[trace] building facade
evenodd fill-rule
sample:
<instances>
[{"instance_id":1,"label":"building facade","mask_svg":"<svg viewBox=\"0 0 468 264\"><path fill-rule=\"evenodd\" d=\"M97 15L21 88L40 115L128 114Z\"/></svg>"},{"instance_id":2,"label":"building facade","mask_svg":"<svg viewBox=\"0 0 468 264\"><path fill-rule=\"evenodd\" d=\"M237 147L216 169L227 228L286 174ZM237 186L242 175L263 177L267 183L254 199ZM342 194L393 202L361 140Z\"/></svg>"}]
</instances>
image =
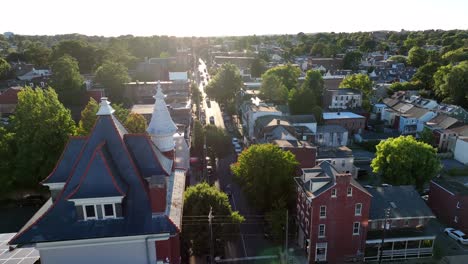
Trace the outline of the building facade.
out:
<instances>
[{"instance_id":1,"label":"building facade","mask_svg":"<svg viewBox=\"0 0 468 264\"><path fill-rule=\"evenodd\" d=\"M350 112L323 112L324 125L339 125L343 127L348 130L349 136L360 133L364 130L366 122L366 117Z\"/></svg>"}]
</instances>

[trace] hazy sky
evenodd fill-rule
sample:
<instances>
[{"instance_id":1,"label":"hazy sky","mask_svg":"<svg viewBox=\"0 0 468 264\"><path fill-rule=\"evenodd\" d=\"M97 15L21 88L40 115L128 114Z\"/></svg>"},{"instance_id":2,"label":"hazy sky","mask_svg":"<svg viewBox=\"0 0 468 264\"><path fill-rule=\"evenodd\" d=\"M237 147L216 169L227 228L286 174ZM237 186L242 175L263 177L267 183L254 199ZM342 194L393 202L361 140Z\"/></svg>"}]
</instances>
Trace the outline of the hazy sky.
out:
<instances>
[{"instance_id":1,"label":"hazy sky","mask_svg":"<svg viewBox=\"0 0 468 264\"><path fill-rule=\"evenodd\" d=\"M79 33L89 35L115 36L128 34L145 36L150 35L199 36L269 34L327 32L345 32L383 30L468 29L468 0L316 0L288 0L284 1L274 0L235 0L231 1L221 0L28 0L19 1L2 0L0 4L0 32L11 31L18 34L38 35L45 34L49 35L71 33Z\"/></svg>"}]
</instances>

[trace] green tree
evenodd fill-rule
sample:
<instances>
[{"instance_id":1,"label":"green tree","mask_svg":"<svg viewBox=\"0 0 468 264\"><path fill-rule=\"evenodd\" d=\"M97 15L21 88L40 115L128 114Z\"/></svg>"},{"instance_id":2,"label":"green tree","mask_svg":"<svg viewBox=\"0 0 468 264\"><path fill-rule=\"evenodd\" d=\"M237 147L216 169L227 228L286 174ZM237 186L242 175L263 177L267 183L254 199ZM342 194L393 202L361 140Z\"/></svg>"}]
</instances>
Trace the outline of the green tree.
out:
<instances>
[{"instance_id":1,"label":"green tree","mask_svg":"<svg viewBox=\"0 0 468 264\"><path fill-rule=\"evenodd\" d=\"M68 55L74 57L78 62L81 73L91 73L96 65L96 48L85 41L81 40L64 40L55 45L52 50L51 57L51 61L54 61L63 56Z\"/></svg>"},{"instance_id":2,"label":"green tree","mask_svg":"<svg viewBox=\"0 0 468 264\"><path fill-rule=\"evenodd\" d=\"M119 121L121 124L125 124L129 115L130 115L130 111L129 109L124 107L123 104L112 104L112 106L115 111L113 114Z\"/></svg>"},{"instance_id":3,"label":"green tree","mask_svg":"<svg viewBox=\"0 0 468 264\"><path fill-rule=\"evenodd\" d=\"M128 131L130 133L146 133L147 126L147 122L145 118L141 114L135 113L130 113L126 119L124 126Z\"/></svg>"},{"instance_id":4,"label":"green tree","mask_svg":"<svg viewBox=\"0 0 468 264\"><path fill-rule=\"evenodd\" d=\"M423 65L427 62L428 58L428 56L427 51L422 48L415 46L410 49L408 53L408 64L414 67L419 67Z\"/></svg>"},{"instance_id":5,"label":"green tree","mask_svg":"<svg viewBox=\"0 0 468 264\"><path fill-rule=\"evenodd\" d=\"M238 181L247 197L259 210L268 211L272 209L272 205L277 201L284 200L289 205L294 199L294 186L293 177L298 164L294 156L291 152L282 150L277 146L270 144L260 144L251 146L240 154L237 163L230 166L235 176L236 181Z\"/></svg>"},{"instance_id":6,"label":"green tree","mask_svg":"<svg viewBox=\"0 0 468 264\"><path fill-rule=\"evenodd\" d=\"M0 80L7 78L8 74L9 75L11 68L10 64L5 60L2 58L0 58Z\"/></svg>"},{"instance_id":7,"label":"green tree","mask_svg":"<svg viewBox=\"0 0 468 264\"><path fill-rule=\"evenodd\" d=\"M97 119L96 114L99 108L99 106L95 99L91 97L88 102L84 109L82 110L81 114L81 118L79 122L77 130L77 134L83 136L87 136L90 132L91 130L94 126L96 119Z\"/></svg>"},{"instance_id":8,"label":"green tree","mask_svg":"<svg viewBox=\"0 0 468 264\"><path fill-rule=\"evenodd\" d=\"M406 56L400 55L394 55L389 58L389 60L394 61L400 63L404 63L406 65L408 64L408 60Z\"/></svg>"},{"instance_id":9,"label":"green tree","mask_svg":"<svg viewBox=\"0 0 468 264\"><path fill-rule=\"evenodd\" d=\"M251 75L251 76L257 78L261 76L266 70L267 69L266 66L267 62L264 60L260 58L256 58L252 61L250 69Z\"/></svg>"},{"instance_id":10,"label":"green tree","mask_svg":"<svg viewBox=\"0 0 468 264\"><path fill-rule=\"evenodd\" d=\"M353 70L353 71L357 70L361 61L362 57L362 53L361 53L357 51L351 51L346 53L343 59L343 67L344 69Z\"/></svg>"},{"instance_id":11,"label":"green tree","mask_svg":"<svg viewBox=\"0 0 468 264\"><path fill-rule=\"evenodd\" d=\"M230 148L225 147L230 145L230 137L225 130L220 128L213 125L206 125L205 128L204 134L206 137L206 143L207 149L210 155L208 156L214 156L218 158L223 158L227 156L230 152Z\"/></svg>"},{"instance_id":12,"label":"green tree","mask_svg":"<svg viewBox=\"0 0 468 264\"><path fill-rule=\"evenodd\" d=\"M307 71L305 79L303 85L302 83L302 88L305 89L309 89L314 93L316 101L311 101L310 104L317 105L319 105L322 100L323 95L324 91L324 81L321 73L318 71L312 70L308 70L310 71Z\"/></svg>"},{"instance_id":13,"label":"green tree","mask_svg":"<svg viewBox=\"0 0 468 264\"><path fill-rule=\"evenodd\" d=\"M195 120L194 124L192 140L194 154L198 156L202 156L204 144L205 142L205 132L203 127L199 120Z\"/></svg>"},{"instance_id":14,"label":"green tree","mask_svg":"<svg viewBox=\"0 0 468 264\"><path fill-rule=\"evenodd\" d=\"M437 70L440 65L438 63L430 62L429 62L418 68L416 72L413 76L411 80L413 82L419 82L421 87L424 89L428 90L432 90L434 86L434 81L433 76Z\"/></svg>"},{"instance_id":15,"label":"green tree","mask_svg":"<svg viewBox=\"0 0 468 264\"><path fill-rule=\"evenodd\" d=\"M4 127L0 126L0 191L4 193L12 190L13 185L15 182L15 176L13 172L15 165L14 158L16 155L15 146L15 142L14 140L15 134L8 129Z\"/></svg>"},{"instance_id":16,"label":"green tree","mask_svg":"<svg viewBox=\"0 0 468 264\"><path fill-rule=\"evenodd\" d=\"M312 108L312 111L311 111L314 116L316 120L319 125L323 124L323 109L319 106L317 105Z\"/></svg>"},{"instance_id":17,"label":"green tree","mask_svg":"<svg viewBox=\"0 0 468 264\"><path fill-rule=\"evenodd\" d=\"M435 81L434 89L439 98L445 98L444 101L465 107L468 107L468 89L466 89L468 82L468 61L465 61L455 66L449 65L440 67L434 76L434 83Z\"/></svg>"},{"instance_id":18,"label":"green tree","mask_svg":"<svg viewBox=\"0 0 468 264\"><path fill-rule=\"evenodd\" d=\"M68 139L68 136L75 133L75 124L71 117L70 111L65 108L59 101L56 93L52 88L42 89L32 89L27 87L18 93L18 102L12 124L15 135L15 148L17 151L15 158L15 166L14 173L16 182L19 186L28 187L36 187L39 182L52 171Z\"/></svg>"},{"instance_id":19,"label":"green tree","mask_svg":"<svg viewBox=\"0 0 468 264\"><path fill-rule=\"evenodd\" d=\"M419 140L423 142L432 146L434 145L434 135L430 129L426 127L424 127L424 128L420 133L419 131L418 136Z\"/></svg>"},{"instance_id":20,"label":"green tree","mask_svg":"<svg viewBox=\"0 0 468 264\"><path fill-rule=\"evenodd\" d=\"M299 68L290 64L286 64L288 65L274 67L266 71L262 76L262 78L264 78L269 75L274 75L280 78L281 82L290 90L298 87L298 79L300 75L301 72Z\"/></svg>"},{"instance_id":21,"label":"green tree","mask_svg":"<svg viewBox=\"0 0 468 264\"><path fill-rule=\"evenodd\" d=\"M385 182L397 185L415 184L418 190L422 190L424 184L440 172L441 166L436 154L436 149L426 143L418 141L413 136L401 136L397 138L391 138L381 141L376 147L377 151L376 156L372 161L371 165L373 172L381 174Z\"/></svg>"},{"instance_id":22,"label":"green tree","mask_svg":"<svg viewBox=\"0 0 468 264\"><path fill-rule=\"evenodd\" d=\"M81 100L84 94L84 81L80 74L78 64L76 60L72 57L68 55L63 55L65 56L59 58L52 63L52 86L57 92L61 101L68 105L72 105L81 104Z\"/></svg>"},{"instance_id":23,"label":"green tree","mask_svg":"<svg viewBox=\"0 0 468 264\"><path fill-rule=\"evenodd\" d=\"M370 97L372 93L372 86L373 84L368 75L364 74L352 74L354 75L349 75L345 77L338 87L343 88L352 88L360 90L366 98Z\"/></svg>"},{"instance_id":24,"label":"green tree","mask_svg":"<svg viewBox=\"0 0 468 264\"><path fill-rule=\"evenodd\" d=\"M230 238L224 235L236 232L237 226L245 220L237 211L233 211L229 202L228 196L213 186L211 186L207 183L200 183L186 189L184 196L184 217L183 222L184 238L186 242L190 244L194 255L203 255L210 252L210 232L208 222L208 216L211 209L213 217L212 224L213 237L216 238L217 251L224 252L223 243ZM199 216L207 216L202 218Z\"/></svg>"},{"instance_id":25,"label":"green tree","mask_svg":"<svg viewBox=\"0 0 468 264\"><path fill-rule=\"evenodd\" d=\"M240 90L242 85L242 79L239 71L237 67L233 64L227 63L228 64L223 64L219 70L206 87L205 91L208 96L218 102L226 104L228 102L234 100L237 94Z\"/></svg>"},{"instance_id":26,"label":"green tree","mask_svg":"<svg viewBox=\"0 0 468 264\"><path fill-rule=\"evenodd\" d=\"M449 51L442 55L442 59L447 62L450 63L454 63L462 61L468 60L468 47L465 47L450 51Z\"/></svg>"},{"instance_id":27,"label":"green tree","mask_svg":"<svg viewBox=\"0 0 468 264\"><path fill-rule=\"evenodd\" d=\"M196 107L196 112L198 113L202 99L202 95L198 86L195 82L192 82L191 85L191 100Z\"/></svg>"},{"instance_id":28,"label":"green tree","mask_svg":"<svg viewBox=\"0 0 468 264\"><path fill-rule=\"evenodd\" d=\"M282 104L286 103L288 98L288 90L281 81L280 78L275 75L265 75L262 79L262 83L260 89L260 97L264 100L268 102L272 102Z\"/></svg>"},{"instance_id":29,"label":"green tree","mask_svg":"<svg viewBox=\"0 0 468 264\"><path fill-rule=\"evenodd\" d=\"M306 88L302 87L298 89L293 89L289 92L288 99L288 103L290 110L291 114L295 115L308 114L312 114L313 110L316 105L310 102L317 102L316 96L311 89Z\"/></svg>"},{"instance_id":30,"label":"green tree","mask_svg":"<svg viewBox=\"0 0 468 264\"><path fill-rule=\"evenodd\" d=\"M160 53L159 57L162 58L169 58L170 56L170 54L168 52L164 51Z\"/></svg>"},{"instance_id":31,"label":"green tree","mask_svg":"<svg viewBox=\"0 0 468 264\"><path fill-rule=\"evenodd\" d=\"M51 53L51 50L44 45L43 43L39 42L33 42L26 46L24 51L24 55L27 61L33 64L34 64L35 67L39 68L43 67L47 67L49 63L49 57Z\"/></svg>"},{"instance_id":32,"label":"green tree","mask_svg":"<svg viewBox=\"0 0 468 264\"><path fill-rule=\"evenodd\" d=\"M129 103L125 100L124 93L125 87L125 83L130 82L130 77L128 76L128 72L127 68L123 65L115 62L107 61L97 68L95 75L95 81L101 83L105 88L108 93L110 98L115 102L120 103Z\"/></svg>"}]
</instances>

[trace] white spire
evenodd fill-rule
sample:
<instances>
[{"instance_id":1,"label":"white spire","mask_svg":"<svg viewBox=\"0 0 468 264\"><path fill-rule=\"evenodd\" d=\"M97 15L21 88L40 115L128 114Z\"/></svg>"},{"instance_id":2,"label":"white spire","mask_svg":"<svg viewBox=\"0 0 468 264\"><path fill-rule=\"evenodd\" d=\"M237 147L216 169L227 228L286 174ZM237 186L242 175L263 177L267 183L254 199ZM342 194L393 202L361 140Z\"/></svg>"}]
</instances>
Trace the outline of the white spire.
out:
<instances>
[{"instance_id":1,"label":"white spire","mask_svg":"<svg viewBox=\"0 0 468 264\"><path fill-rule=\"evenodd\" d=\"M153 139L153 141L156 145L161 151L168 151L174 149L174 145L173 134L177 131L177 127L174 123L171 117L167 107L164 99L165 97L162 91L160 82L158 81L156 94L154 95L155 101L152 117L149 125L147 131Z\"/></svg>"},{"instance_id":2,"label":"white spire","mask_svg":"<svg viewBox=\"0 0 468 264\"><path fill-rule=\"evenodd\" d=\"M106 97L102 97L101 100L100 107L96 115L111 115L111 114L116 111L110 106L110 102L106 99L109 99Z\"/></svg>"}]
</instances>

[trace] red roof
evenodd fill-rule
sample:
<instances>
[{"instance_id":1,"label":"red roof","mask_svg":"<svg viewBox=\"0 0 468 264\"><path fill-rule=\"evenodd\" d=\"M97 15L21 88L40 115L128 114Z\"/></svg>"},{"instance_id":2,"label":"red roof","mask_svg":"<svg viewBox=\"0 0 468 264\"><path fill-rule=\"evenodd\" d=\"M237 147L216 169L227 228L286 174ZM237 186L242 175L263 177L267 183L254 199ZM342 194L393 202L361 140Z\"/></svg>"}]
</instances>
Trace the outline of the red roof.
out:
<instances>
[{"instance_id":1,"label":"red roof","mask_svg":"<svg viewBox=\"0 0 468 264\"><path fill-rule=\"evenodd\" d=\"M19 87L11 87L4 92L0 94L0 104L14 104L16 105L18 101L18 97L17 95L19 91L23 88Z\"/></svg>"}]
</instances>

